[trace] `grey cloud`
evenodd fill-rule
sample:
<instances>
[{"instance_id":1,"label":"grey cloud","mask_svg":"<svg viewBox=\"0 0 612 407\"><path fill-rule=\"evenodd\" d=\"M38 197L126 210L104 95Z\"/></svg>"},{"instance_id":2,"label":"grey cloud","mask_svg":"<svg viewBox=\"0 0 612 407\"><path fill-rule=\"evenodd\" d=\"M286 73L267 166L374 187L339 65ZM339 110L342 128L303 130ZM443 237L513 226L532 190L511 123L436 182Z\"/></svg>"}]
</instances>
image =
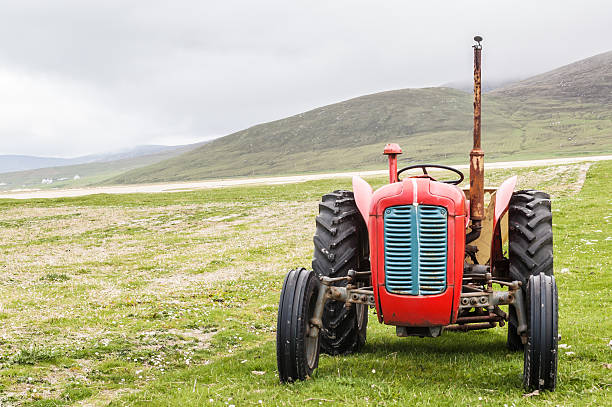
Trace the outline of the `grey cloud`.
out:
<instances>
[{"instance_id":1,"label":"grey cloud","mask_svg":"<svg viewBox=\"0 0 612 407\"><path fill-rule=\"evenodd\" d=\"M485 36L484 78L526 77L609 49L611 5L603 0L566 3L555 1L487 2L323 1L244 1L100 1L25 1L3 2L0 14L0 38L4 39L0 52L0 122L1 152L69 156L149 143L175 144L223 135L263 121L273 120L346 98L394 88L430 86L471 77L471 37L477 33Z\"/></svg>"}]
</instances>

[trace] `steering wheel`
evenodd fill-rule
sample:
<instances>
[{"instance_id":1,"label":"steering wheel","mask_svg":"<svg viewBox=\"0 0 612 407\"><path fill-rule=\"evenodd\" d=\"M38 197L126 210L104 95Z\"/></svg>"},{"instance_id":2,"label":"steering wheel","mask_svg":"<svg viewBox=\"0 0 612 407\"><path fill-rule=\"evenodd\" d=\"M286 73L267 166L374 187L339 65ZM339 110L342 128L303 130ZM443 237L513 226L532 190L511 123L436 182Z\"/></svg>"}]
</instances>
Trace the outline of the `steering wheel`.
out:
<instances>
[{"instance_id":1,"label":"steering wheel","mask_svg":"<svg viewBox=\"0 0 612 407\"><path fill-rule=\"evenodd\" d=\"M435 164L417 164L408 166L401 169L397 172L398 180L400 180L399 178L400 174L406 171L417 168L421 168L423 170L423 174L436 182L437 180L427 173L427 168L437 168L442 169L456 173L460 178L455 180L450 180L438 181L445 183L453 185L457 185L461 183L464 179L463 173L456 169L452 167L443 165Z\"/></svg>"}]
</instances>

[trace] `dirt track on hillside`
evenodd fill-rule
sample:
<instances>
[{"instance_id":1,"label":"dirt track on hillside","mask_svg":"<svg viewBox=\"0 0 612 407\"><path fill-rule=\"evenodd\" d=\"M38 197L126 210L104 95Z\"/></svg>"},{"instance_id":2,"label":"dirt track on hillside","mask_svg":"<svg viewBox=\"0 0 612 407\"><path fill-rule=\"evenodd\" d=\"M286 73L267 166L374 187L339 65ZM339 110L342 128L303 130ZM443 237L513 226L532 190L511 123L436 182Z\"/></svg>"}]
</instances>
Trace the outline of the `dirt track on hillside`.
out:
<instances>
[{"instance_id":1,"label":"dirt track on hillside","mask_svg":"<svg viewBox=\"0 0 612 407\"><path fill-rule=\"evenodd\" d=\"M218 180L147 184L120 185L69 189L13 191L0 193L0 198L26 199L72 197L96 194L158 193L167 192L178 192L202 189L226 187L245 185L267 185L293 183L315 180L359 176L373 176L387 174L387 170L378 170L374 171L364 171L316 174L276 177L245 178ZM580 162L612 160L612 154L603 156L577 157L535 160L488 163L484 166L489 169L510 168L571 164ZM468 165L456 165L456 169L467 169Z\"/></svg>"}]
</instances>

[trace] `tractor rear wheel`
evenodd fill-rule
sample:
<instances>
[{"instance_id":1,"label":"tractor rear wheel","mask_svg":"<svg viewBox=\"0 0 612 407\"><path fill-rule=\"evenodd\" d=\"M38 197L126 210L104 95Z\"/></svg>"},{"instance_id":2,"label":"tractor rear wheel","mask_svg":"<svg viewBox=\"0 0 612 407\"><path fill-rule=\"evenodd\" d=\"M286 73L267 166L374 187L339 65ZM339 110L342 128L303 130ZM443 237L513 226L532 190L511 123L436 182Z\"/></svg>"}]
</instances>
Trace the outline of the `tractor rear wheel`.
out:
<instances>
[{"instance_id":1,"label":"tractor rear wheel","mask_svg":"<svg viewBox=\"0 0 612 407\"><path fill-rule=\"evenodd\" d=\"M553 275L553 244L551 203L550 196L543 192L532 190L522 190L514 193L511 198L508 211L509 229L509 269L511 278L522 282L523 293L526 294L526 286L530 277L542 273L549 276ZM524 346L517 332L518 325L515 308L510 305L509 310L507 348L513 351L523 350Z\"/></svg>"},{"instance_id":2,"label":"tractor rear wheel","mask_svg":"<svg viewBox=\"0 0 612 407\"><path fill-rule=\"evenodd\" d=\"M558 357L558 303L556 283L554 277L540 273L539 275L531 276L527 285L527 308L528 340L524 350L524 373L523 378L524 386L529 390L554 390L556 386L556 380Z\"/></svg>"},{"instance_id":3,"label":"tractor rear wheel","mask_svg":"<svg viewBox=\"0 0 612 407\"><path fill-rule=\"evenodd\" d=\"M352 191L337 191L323 196L319 206L319 214L316 219L316 232L314 238L314 255L312 265L315 272L319 275L331 277L339 277L346 276L349 270L364 271L370 269L369 258L369 242L365 223L357 208ZM329 355L345 354L358 351L365 343L368 314L367 305L355 304L347 309L344 302L328 301L325 306L323 318L323 328L321 334L321 350Z\"/></svg>"},{"instance_id":4,"label":"tractor rear wheel","mask_svg":"<svg viewBox=\"0 0 612 407\"><path fill-rule=\"evenodd\" d=\"M320 284L315 272L300 268L289 271L284 281L279 304L277 323L277 365L281 382L292 382L298 380L306 380L318 365L319 355L319 335L311 336L311 326L310 321L313 316Z\"/></svg>"}]
</instances>

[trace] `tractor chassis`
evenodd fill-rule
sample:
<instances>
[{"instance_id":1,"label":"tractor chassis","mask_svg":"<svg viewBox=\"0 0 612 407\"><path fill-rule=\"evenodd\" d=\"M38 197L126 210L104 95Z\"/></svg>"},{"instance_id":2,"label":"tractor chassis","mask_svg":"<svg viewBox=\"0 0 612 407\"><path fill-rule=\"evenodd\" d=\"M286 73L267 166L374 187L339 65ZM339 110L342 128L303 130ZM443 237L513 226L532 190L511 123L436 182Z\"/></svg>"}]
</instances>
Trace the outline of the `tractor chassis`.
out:
<instances>
[{"instance_id":1,"label":"tractor chassis","mask_svg":"<svg viewBox=\"0 0 612 407\"><path fill-rule=\"evenodd\" d=\"M481 273L464 274L462 293L460 297L459 313L455 323L444 327L397 327L397 336L438 336L443 330L454 331L467 331L492 328L496 327L498 323L502 327L508 319L507 313L500 309L499 305L511 305L516 309L518 333L525 344L527 337L527 312L520 281L509 281L497 280L488 272ZM344 302L347 309L355 304L366 306L375 307L373 287L362 286L362 281L369 281L371 272L350 270L346 276L333 278L323 276L319 276L320 283L315 308L312 316L309 321L308 337L317 337L323 325L322 319L326 302L330 300ZM492 287L493 283L507 287L507 291L495 291ZM474 267L477 271L488 270L488 265L480 268ZM341 282L347 282L345 286L334 285Z\"/></svg>"}]
</instances>

